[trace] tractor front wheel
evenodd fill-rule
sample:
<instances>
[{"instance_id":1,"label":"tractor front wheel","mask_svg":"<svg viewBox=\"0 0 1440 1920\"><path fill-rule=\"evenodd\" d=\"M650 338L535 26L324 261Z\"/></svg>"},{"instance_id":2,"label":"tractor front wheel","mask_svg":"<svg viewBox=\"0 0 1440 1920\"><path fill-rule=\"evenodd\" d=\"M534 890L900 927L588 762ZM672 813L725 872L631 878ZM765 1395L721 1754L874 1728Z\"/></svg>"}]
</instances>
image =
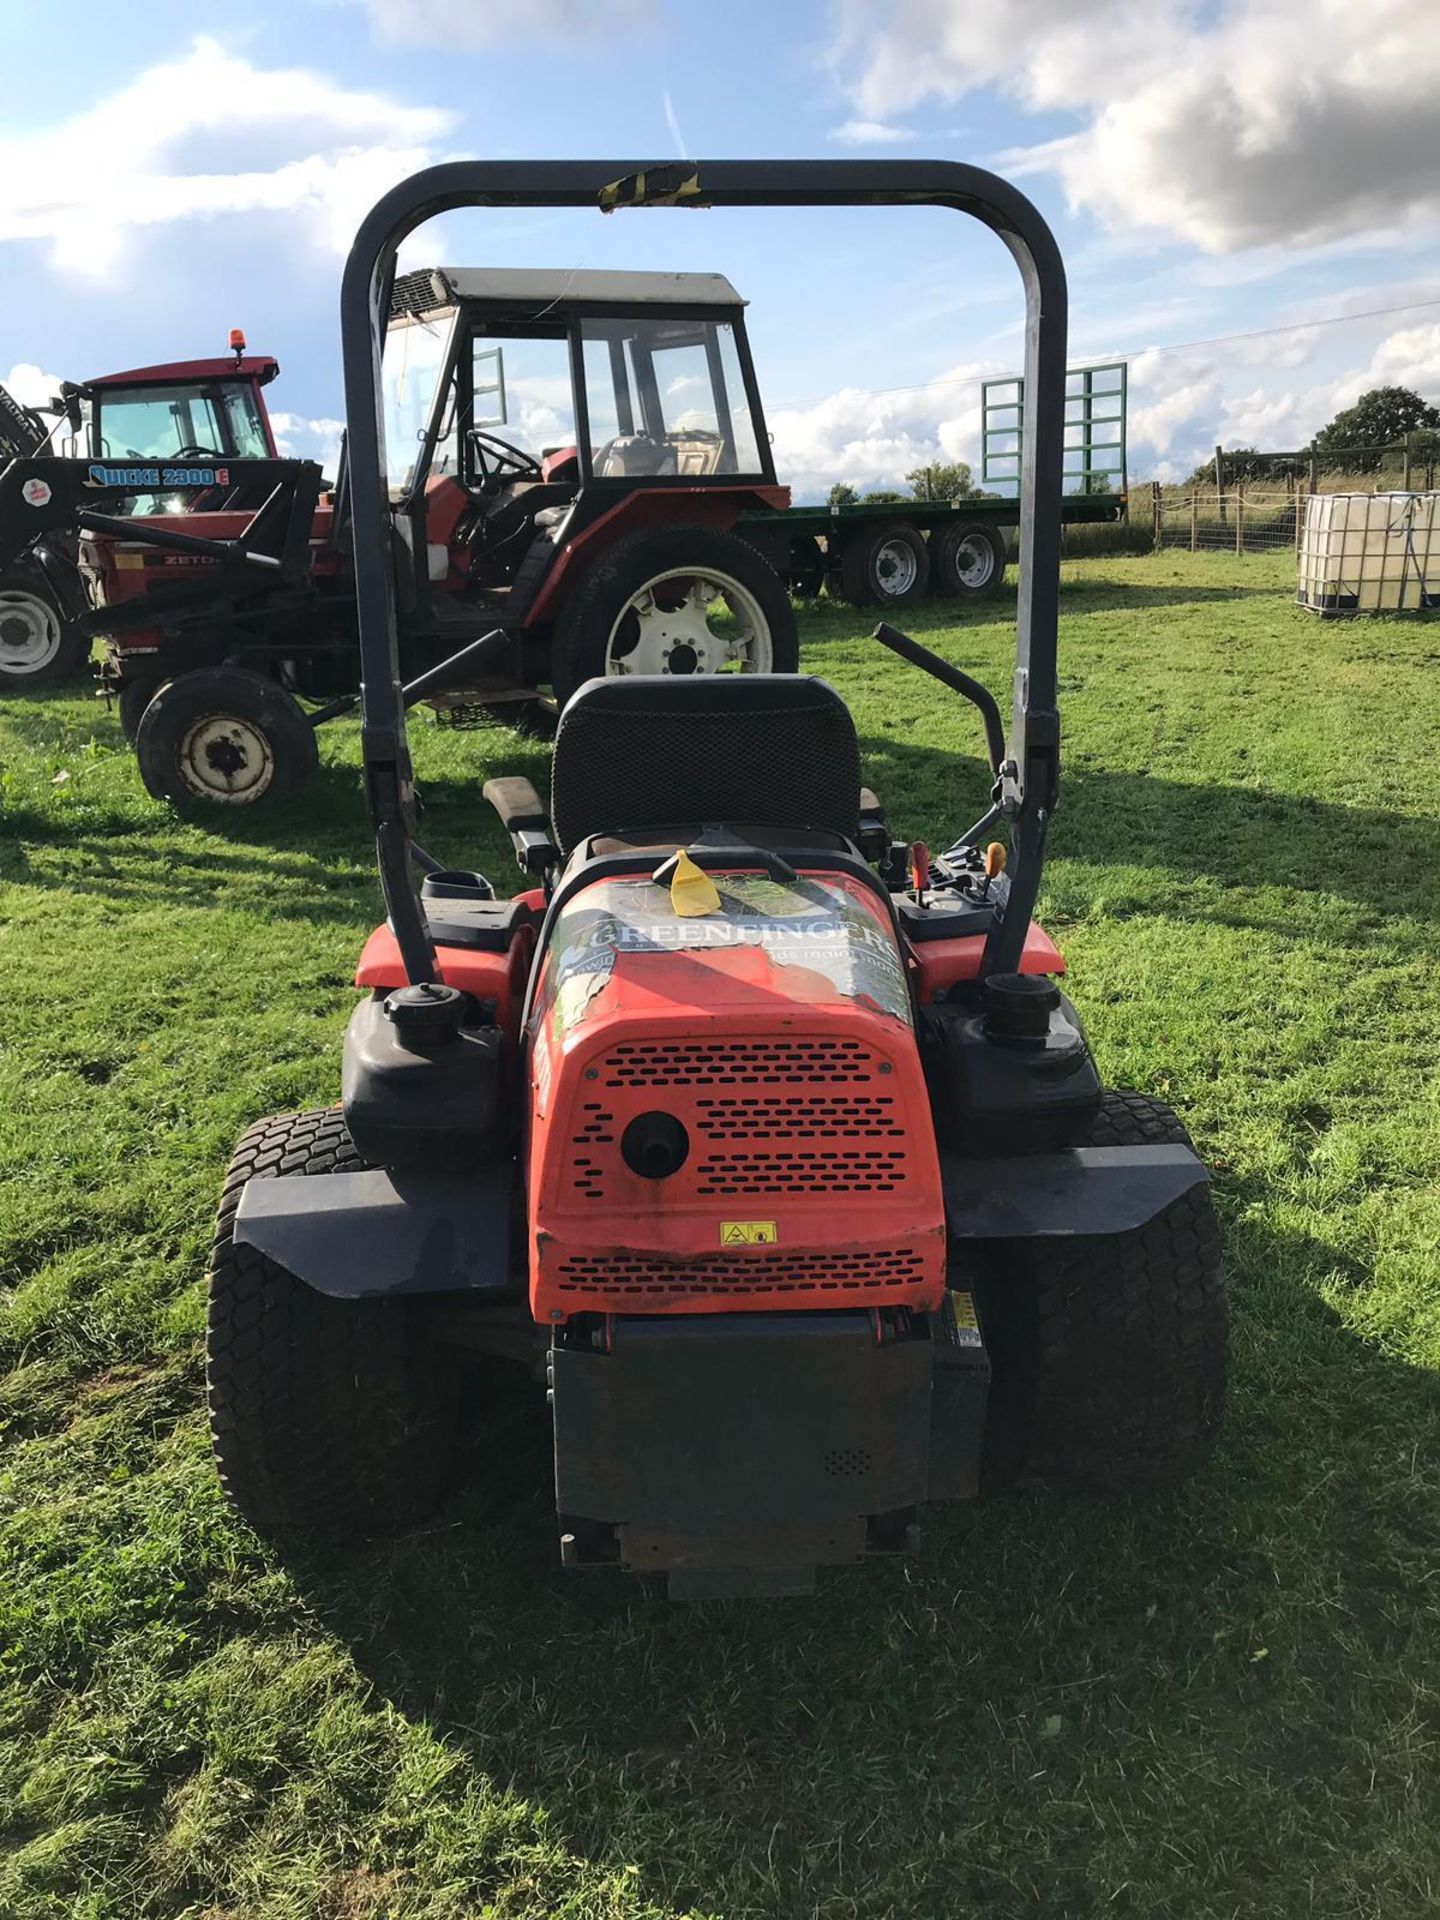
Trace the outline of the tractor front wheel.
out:
<instances>
[{"instance_id":1,"label":"tractor front wheel","mask_svg":"<svg viewBox=\"0 0 1440 1920\"><path fill-rule=\"evenodd\" d=\"M294 698L268 678L242 668L222 667L189 671L159 687L137 721L135 744L142 779L152 797L181 806L207 804L246 806L301 790L319 765L314 731Z\"/></svg>"},{"instance_id":2,"label":"tractor front wheel","mask_svg":"<svg viewBox=\"0 0 1440 1920\"><path fill-rule=\"evenodd\" d=\"M689 525L643 530L621 540L593 564L566 603L556 622L552 658L552 683L561 707L586 679L634 674L688 675L730 671L766 673L798 671L798 634L794 612L781 578L755 547L733 533Z\"/></svg>"},{"instance_id":3,"label":"tractor front wheel","mask_svg":"<svg viewBox=\"0 0 1440 1920\"><path fill-rule=\"evenodd\" d=\"M1202 1467L1217 1442L1226 1397L1227 1313L1216 1219L1208 1188L1200 1185L1136 1231L1112 1237L990 1243L977 1262L975 1289L993 1372L982 1475L989 1485L1042 1483L1110 1492L1140 1492L1173 1485ZM1086 1144L1099 1147L1190 1144L1185 1128L1165 1104L1134 1093L1107 1092Z\"/></svg>"},{"instance_id":4,"label":"tractor front wheel","mask_svg":"<svg viewBox=\"0 0 1440 1920\"><path fill-rule=\"evenodd\" d=\"M222 1191L211 1267L207 1338L207 1390L212 1442L221 1484L235 1509L261 1533L309 1538L401 1531L424 1516L441 1497L452 1460L457 1429L459 1374L451 1359L427 1342L419 1302L404 1298L338 1299L322 1295L233 1235L236 1212L248 1181L286 1174L315 1176L366 1170L337 1109L281 1115L255 1124L239 1143Z\"/></svg>"}]
</instances>

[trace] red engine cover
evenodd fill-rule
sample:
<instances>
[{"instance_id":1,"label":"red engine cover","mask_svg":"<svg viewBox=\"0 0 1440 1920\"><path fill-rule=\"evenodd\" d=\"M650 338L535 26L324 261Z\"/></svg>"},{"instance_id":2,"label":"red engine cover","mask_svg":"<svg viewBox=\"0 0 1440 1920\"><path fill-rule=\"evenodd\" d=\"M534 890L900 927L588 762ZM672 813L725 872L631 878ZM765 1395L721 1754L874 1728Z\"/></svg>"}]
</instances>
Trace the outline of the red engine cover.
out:
<instances>
[{"instance_id":1,"label":"red engine cover","mask_svg":"<svg viewBox=\"0 0 1440 1920\"><path fill-rule=\"evenodd\" d=\"M854 877L814 873L784 885L754 874L717 876L722 907L701 917L678 916L666 888L648 879L597 881L562 909L546 956L532 1029L529 1164L532 1305L537 1319L554 1322L580 1311L643 1313L939 1304L945 1279L945 1225L936 1149L903 965L881 903ZM626 1162L626 1130L642 1115L661 1113L681 1123L688 1144L682 1165L664 1177L649 1177Z\"/></svg>"}]
</instances>

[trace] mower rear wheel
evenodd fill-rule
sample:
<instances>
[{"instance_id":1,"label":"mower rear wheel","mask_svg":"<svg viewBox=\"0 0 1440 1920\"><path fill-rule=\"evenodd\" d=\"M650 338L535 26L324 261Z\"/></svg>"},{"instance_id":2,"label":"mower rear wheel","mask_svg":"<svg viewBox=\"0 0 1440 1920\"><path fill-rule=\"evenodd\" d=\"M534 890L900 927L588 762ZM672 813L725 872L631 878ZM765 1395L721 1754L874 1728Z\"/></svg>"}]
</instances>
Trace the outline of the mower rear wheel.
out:
<instances>
[{"instance_id":1,"label":"mower rear wheel","mask_svg":"<svg viewBox=\"0 0 1440 1920\"><path fill-rule=\"evenodd\" d=\"M619 541L593 564L559 614L554 631L551 677L560 706L587 678L643 674L703 674L721 671L796 672L800 658L795 614L782 579L755 547L735 534L704 526L687 525L645 529Z\"/></svg>"},{"instance_id":2,"label":"mower rear wheel","mask_svg":"<svg viewBox=\"0 0 1440 1920\"><path fill-rule=\"evenodd\" d=\"M987 1484L1042 1483L1111 1492L1140 1492L1173 1485L1200 1469L1218 1440L1226 1393L1227 1313L1217 1224L1208 1188L1201 1186L1172 1204L1143 1227L1120 1237L991 1243L977 1262L976 1293L993 1372L983 1474ZM1164 1103L1134 1093L1108 1092L1085 1145L1190 1144L1184 1126Z\"/></svg>"},{"instance_id":3,"label":"mower rear wheel","mask_svg":"<svg viewBox=\"0 0 1440 1920\"><path fill-rule=\"evenodd\" d=\"M327 1538L398 1531L425 1516L443 1493L457 1432L459 1375L451 1360L427 1343L421 1306L414 1299L337 1299L320 1294L233 1235L235 1214L247 1182L283 1174L315 1176L366 1170L337 1108L281 1115L258 1122L242 1137L223 1186L211 1264L207 1340L207 1385L211 1438L222 1487L240 1514L261 1533Z\"/></svg>"},{"instance_id":4,"label":"mower rear wheel","mask_svg":"<svg viewBox=\"0 0 1440 1920\"><path fill-rule=\"evenodd\" d=\"M152 797L181 806L203 804L246 806L301 791L319 765L315 733L294 697L265 676L245 669L227 666L189 671L164 684L153 695L138 722L135 744L142 779Z\"/></svg>"}]
</instances>

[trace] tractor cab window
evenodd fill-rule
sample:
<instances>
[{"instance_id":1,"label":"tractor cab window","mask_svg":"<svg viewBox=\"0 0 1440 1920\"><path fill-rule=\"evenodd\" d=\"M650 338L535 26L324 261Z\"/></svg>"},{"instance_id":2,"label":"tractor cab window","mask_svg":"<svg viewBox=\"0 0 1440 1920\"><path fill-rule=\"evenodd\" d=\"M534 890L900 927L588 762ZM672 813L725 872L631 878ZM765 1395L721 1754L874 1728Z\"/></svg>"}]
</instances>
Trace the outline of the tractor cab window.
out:
<instances>
[{"instance_id":1,"label":"tractor cab window","mask_svg":"<svg viewBox=\"0 0 1440 1920\"><path fill-rule=\"evenodd\" d=\"M574 447L576 436L568 341L558 325L540 332L489 325L475 329L470 339L470 399L463 476L472 487L533 477L533 470L547 455Z\"/></svg>"},{"instance_id":2,"label":"tractor cab window","mask_svg":"<svg viewBox=\"0 0 1440 1920\"><path fill-rule=\"evenodd\" d=\"M270 457L259 399L249 379L192 384L148 385L131 388L103 386L94 392L88 442L92 454L111 462L217 458L266 459ZM128 495L107 510L132 517L181 510L194 491Z\"/></svg>"},{"instance_id":3,"label":"tractor cab window","mask_svg":"<svg viewBox=\"0 0 1440 1920\"><path fill-rule=\"evenodd\" d=\"M621 319L587 319L581 324L592 472L598 477L759 475L762 471L758 442L733 325L727 321L647 315Z\"/></svg>"},{"instance_id":4,"label":"tractor cab window","mask_svg":"<svg viewBox=\"0 0 1440 1920\"><path fill-rule=\"evenodd\" d=\"M440 378L447 362L452 321L409 317L391 323L386 340L382 369L387 476L392 497L404 497L414 484ZM455 413L452 388L429 473L456 472Z\"/></svg>"},{"instance_id":5,"label":"tractor cab window","mask_svg":"<svg viewBox=\"0 0 1440 1920\"><path fill-rule=\"evenodd\" d=\"M101 388L96 395L96 444L98 453L107 460L163 460L187 457L267 458L268 453L258 401L250 381L238 381L188 385L151 385L135 388Z\"/></svg>"}]
</instances>

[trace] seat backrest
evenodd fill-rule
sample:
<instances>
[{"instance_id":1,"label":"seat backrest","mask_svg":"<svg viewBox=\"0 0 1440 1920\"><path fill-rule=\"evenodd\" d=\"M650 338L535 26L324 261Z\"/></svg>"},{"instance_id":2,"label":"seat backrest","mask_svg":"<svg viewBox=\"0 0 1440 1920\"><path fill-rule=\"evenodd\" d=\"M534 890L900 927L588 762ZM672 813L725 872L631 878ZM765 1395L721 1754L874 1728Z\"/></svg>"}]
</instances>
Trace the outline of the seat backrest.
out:
<instances>
[{"instance_id":1,"label":"seat backrest","mask_svg":"<svg viewBox=\"0 0 1440 1920\"><path fill-rule=\"evenodd\" d=\"M563 854L591 835L676 826L751 823L857 837L861 766L854 724L842 698L823 680L803 675L717 674L591 679L578 689L560 715L552 762L552 826Z\"/></svg>"}]
</instances>

